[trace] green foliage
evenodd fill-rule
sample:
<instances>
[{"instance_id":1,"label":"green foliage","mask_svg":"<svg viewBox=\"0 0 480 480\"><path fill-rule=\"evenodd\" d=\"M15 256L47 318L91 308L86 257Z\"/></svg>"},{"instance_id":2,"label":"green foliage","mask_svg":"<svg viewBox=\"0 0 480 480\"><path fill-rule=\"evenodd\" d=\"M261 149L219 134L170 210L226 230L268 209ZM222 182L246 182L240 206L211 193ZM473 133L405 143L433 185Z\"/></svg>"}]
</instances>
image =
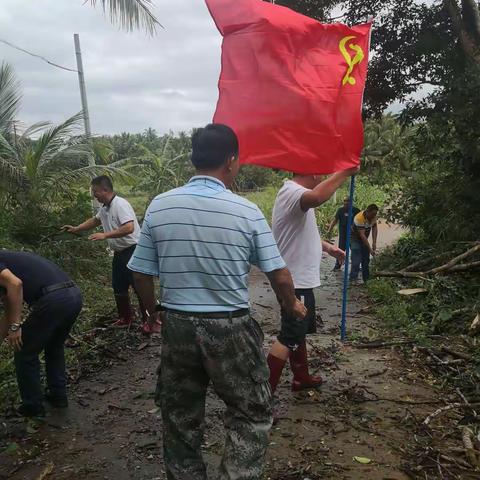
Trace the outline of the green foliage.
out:
<instances>
[{"instance_id":1,"label":"green foliage","mask_svg":"<svg viewBox=\"0 0 480 480\"><path fill-rule=\"evenodd\" d=\"M443 92L434 96L437 107L435 113L429 114L428 121L418 126L415 142L416 158L413 164L413 172L408 178L400 179L397 186L393 189L392 196L395 200L390 211L389 218L414 230L419 230L433 242L453 240L471 240L480 238L480 208L478 208L478 192L480 192L480 143L477 138L480 127L480 119L476 106L480 105L480 67L470 65L463 74L451 80Z\"/></svg>"},{"instance_id":2,"label":"green foliage","mask_svg":"<svg viewBox=\"0 0 480 480\"><path fill-rule=\"evenodd\" d=\"M279 186L284 178L289 174L273 171L272 169L260 167L255 165L243 165L235 181L235 189L241 191L248 191L261 189L270 186Z\"/></svg>"},{"instance_id":3,"label":"green foliage","mask_svg":"<svg viewBox=\"0 0 480 480\"><path fill-rule=\"evenodd\" d=\"M475 313L480 306L480 279L478 272L472 271L457 275L436 276L425 279L379 279L368 282L367 287L369 295L377 306L376 312L379 319L383 321L386 327L418 339L425 339L428 335L440 334L466 333ZM423 261L426 270L443 264L454 256L464 251L469 247L464 244L442 242L434 244L426 236L407 234L394 245L384 251L375 260L375 268L379 270L400 270L415 262ZM426 293L405 297L397 293L402 288L424 288Z\"/></svg>"},{"instance_id":4,"label":"green foliage","mask_svg":"<svg viewBox=\"0 0 480 480\"><path fill-rule=\"evenodd\" d=\"M113 310L113 297L111 293L110 281L111 259L107 253L105 242L89 242L85 237L73 237L69 234L60 232L58 226L69 221L79 222L91 215L91 201L88 193L80 192L72 200L68 200L52 209L43 212L42 220L49 228L45 228L26 210L21 209L4 211L0 217L0 246L7 249L31 251L51 260L68 273L80 287L84 301L84 307L74 329L74 333L88 329L98 318ZM5 406L9 401L14 402L17 394L12 351L4 345L0 347L0 403Z\"/></svg>"},{"instance_id":5,"label":"green foliage","mask_svg":"<svg viewBox=\"0 0 480 480\"><path fill-rule=\"evenodd\" d=\"M387 114L377 119L371 119L366 121L364 131L364 147L362 155L362 175L367 175L371 182L379 184L386 184L394 182L400 177L407 175L411 170L411 165L415 156L413 139L415 134L415 128L401 125L395 117L391 114Z\"/></svg>"},{"instance_id":6,"label":"green foliage","mask_svg":"<svg viewBox=\"0 0 480 480\"><path fill-rule=\"evenodd\" d=\"M8 64L3 62L0 66L0 134L4 135L4 136L11 132L17 114L20 106L21 98L21 89L12 67Z\"/></svg>"}]
</instances>

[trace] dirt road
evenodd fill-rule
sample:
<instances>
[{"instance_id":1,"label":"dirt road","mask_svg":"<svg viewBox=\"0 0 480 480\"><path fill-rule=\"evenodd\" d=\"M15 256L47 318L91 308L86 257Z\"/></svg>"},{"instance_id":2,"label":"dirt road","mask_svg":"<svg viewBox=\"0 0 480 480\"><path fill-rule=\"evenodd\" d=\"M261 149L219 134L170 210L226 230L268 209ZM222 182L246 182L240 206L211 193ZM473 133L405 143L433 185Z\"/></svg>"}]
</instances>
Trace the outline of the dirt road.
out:
<instances>
[{"instance_id":1,"label":"dirt road","mask_svg":"<svg viewBox=\"0 0 480 480\"><path fill-rule=\"evenodd\" d=\"M341 274L332 273L333 262L328 259L323 262L323 287L317 291L318 312L323 320L319 333L310 337L311 370L321 372L327 381L321 390L294 394L289 389L291 373L287 367L279 389L279 397L283 412L272 433L265 479L392 479L400 480L408 478L401 470L402 453L409 442L411 417L422 418L435 409L435 405L412 403L436 401L435 394L404 364L395 348L381 349L357 349L338 341L341 295ZM25 421L13 418L5 419L0 426L0 442L8 451L0 455L0 479L21 480L74 480L78 479L99 480L151 480L164 478L161 443L162 419L152 399L160 353L159 337L147 340L139 333L120 332L123 348L109 353L101 370L90 374L70 388L71 406L66 412L50 410L44 422ZM254 316L262 324L265 334L265 349L272 343L278 328L278 309L272 292L264 276L254 271L250 281ZM212 473L222 451L223 429L221 422L223 405L210 393L207 406L207 429L203 449ZM350 339L376 337L377 327L373 318L360 312L365 303L361 288L352 292L348 320Z\"/></svg>"}]
</instances>

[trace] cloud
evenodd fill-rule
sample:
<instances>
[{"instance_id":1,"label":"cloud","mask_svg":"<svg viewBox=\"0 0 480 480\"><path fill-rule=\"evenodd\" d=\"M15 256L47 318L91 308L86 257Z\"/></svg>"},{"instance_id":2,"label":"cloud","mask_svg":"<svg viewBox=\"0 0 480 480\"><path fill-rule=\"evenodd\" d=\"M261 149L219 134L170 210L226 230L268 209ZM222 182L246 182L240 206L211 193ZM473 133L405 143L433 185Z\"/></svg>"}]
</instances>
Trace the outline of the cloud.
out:
<instances>
[{"instance_id":1,"label":"cloud","mask_svg":"<svg viewBox=\"0 0 480 480\"><path fill-rule=\"evenodd\" d=\"M187 130L209 122L213 115L218 94L217 85L220 67L220 52L221 38L202 0L177 0L173 2L156 1L155 13L165 28L152 38L141 32L127 33L112 25L99 8L95 9L81 0L45 0L33 2L29 0L3 0L0 4L0 37L66 67L76 68L73 40L73 32L80 35L92 128L95 133L137 132L151 126L160 132ZM19 119L28 124L45 120L60 122L81 109L77 75L54 67L0 43L0 58L12 64L23 86L24 97Z\"/></svg>"}]
</instances>

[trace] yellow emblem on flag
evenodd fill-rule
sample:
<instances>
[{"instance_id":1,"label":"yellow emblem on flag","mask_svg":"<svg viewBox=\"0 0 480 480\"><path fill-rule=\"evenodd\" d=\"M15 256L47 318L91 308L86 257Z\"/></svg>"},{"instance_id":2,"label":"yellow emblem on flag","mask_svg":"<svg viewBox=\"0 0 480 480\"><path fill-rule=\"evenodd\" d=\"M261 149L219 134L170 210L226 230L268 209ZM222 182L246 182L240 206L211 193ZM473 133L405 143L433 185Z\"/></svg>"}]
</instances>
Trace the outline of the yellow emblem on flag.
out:
<instances>
[{"instance_id":1,"label":"yellow emblem on flag","mask_svg":"<svg viewBox=\"0 0 480 480\"><path fill-rule=\"evenodd\" d=\"M356 79L352 75L355 66L362 62L364 58L364 53L362 49L359 45L352 43L348 44L348 47L355 53L353 57L347 50L347 43L351 40L355 39L355 36L347 36L342 38L339 44L339 48L341 52L347 63L348 67L347 71L342 81L342 85L346 85L347 83L351 85L356 85Z\"/></svg>"}]
</instances>

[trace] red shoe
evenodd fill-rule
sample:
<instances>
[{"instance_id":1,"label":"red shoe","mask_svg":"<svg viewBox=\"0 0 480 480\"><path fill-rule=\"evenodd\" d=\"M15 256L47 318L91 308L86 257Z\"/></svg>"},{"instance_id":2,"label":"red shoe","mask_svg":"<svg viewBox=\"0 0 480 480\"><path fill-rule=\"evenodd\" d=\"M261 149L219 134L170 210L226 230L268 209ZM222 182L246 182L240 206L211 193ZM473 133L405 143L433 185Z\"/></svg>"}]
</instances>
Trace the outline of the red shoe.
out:
<instances>
[{"instance_id":1,"label":"red shoe","mask_svg":"<svg viewBox=\"0 0 480 480\"><path fill-rule=\"evenodd\" d=\"M132 322L131 318L130 320L124 318L120 318L113 322L112 326L117 327L127 327L131 326Z\"/></svg>"},{"instance_id":2,"label":"red shoe","mask_svg":"<svg viewBox=\"0 0 480 480\"><path fill-rule=\"evenodd\" d=\"M148 322L144 322L142 326L142 332L145 334L149 335L155 333L161 333L161 327L162 326L157 323L151 324Z\"/></svg>"},{"instance_id":3,"label":"red shoe","mask_svg":"<svg viewBox=\"0 0 480 480\"><path fill-rule=\"evenodd\" d=\"M115 299L119 318L113 323L113 326L122 327L128 327L132 325L133 319L133 313L130 304L129 296L127 292L127 294L115 295Z\"/></svg>"},{"instance_id":4,"label":"red shoe","mask_svg":"<svg viewBox=\"0 0 480 480\"><path fill-rule=\"evenodd\" d=\"M309 374L306 343L305 341L299 345L296 350L290 352L290 361L291 367L294 377L291 387L292 391L299 391L318 387L322 385L323 379L319 376L313 376Z\"/></svg>"}]
</instances>

